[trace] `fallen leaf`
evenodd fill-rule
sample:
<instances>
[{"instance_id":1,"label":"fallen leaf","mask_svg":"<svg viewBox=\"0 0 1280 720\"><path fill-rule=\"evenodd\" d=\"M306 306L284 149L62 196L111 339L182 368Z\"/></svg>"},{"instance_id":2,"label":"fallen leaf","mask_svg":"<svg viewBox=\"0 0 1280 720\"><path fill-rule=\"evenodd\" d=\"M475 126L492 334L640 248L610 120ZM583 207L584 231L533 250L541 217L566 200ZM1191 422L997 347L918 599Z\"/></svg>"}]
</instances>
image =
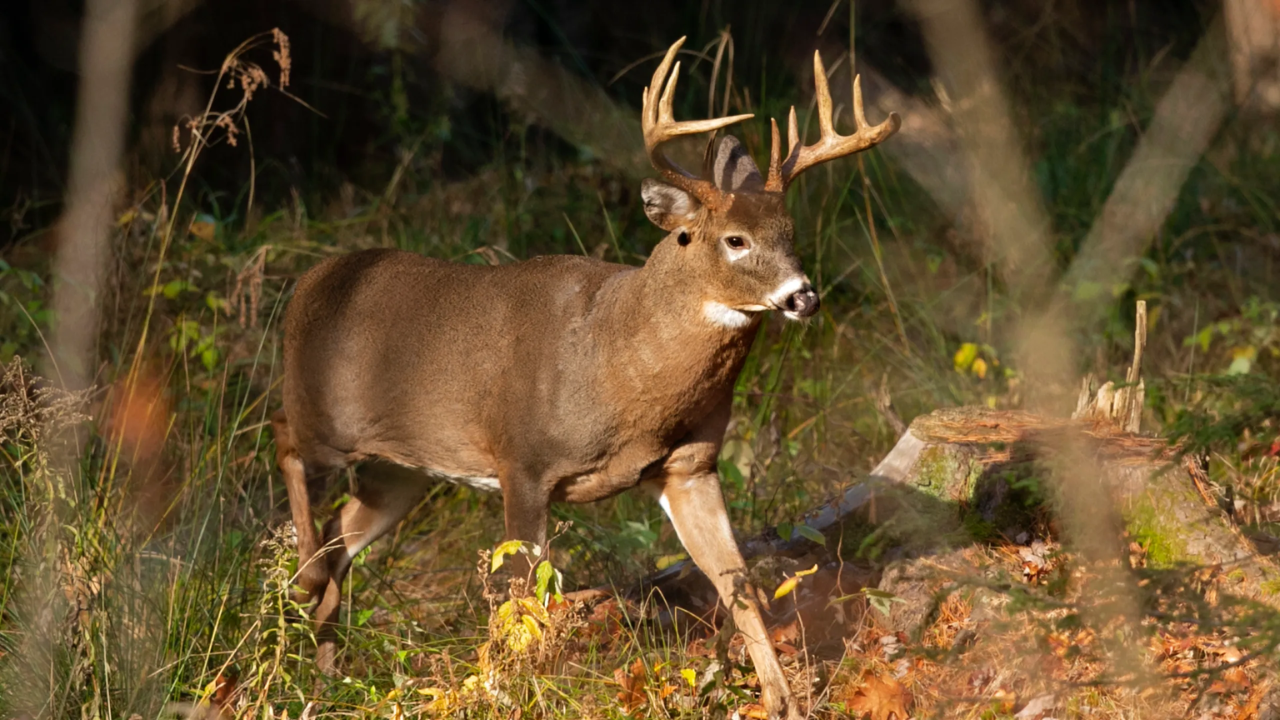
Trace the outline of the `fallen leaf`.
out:
<instances>
[{"instance_id":1,"label":"fallen leaf","mask_svg":"<svg viewBox=\"0 0 1280 720\"><path fill-rule=\"evenodd\" d=\"M881 678L874 676L864 676L861 682L861 687L846 705L854 713L869 714L871 720L889 720L894 717L898 720L907 720L911 697L902 684L893 678Z\"/></svg>"},{"instance_id":2,"label":"fallen leaf","mask_svg":"<svg viewBox=\"0 0 1280 720\"><path fill-rule=\"evenodd\" d=\"M626 713L630 714L648 702L645 690L647 682L647 675L644 661L638 658L630 667L630 671L621 667L615 669L614 674L615 681L622 687L622 691L616 694Z\"/></svg>"},{"instance_id":3,"label":"fallen leaf","mask_svg":"<svg viewBox=\"0 0 1280 720\"><path fill-rule=\"evenodd\" d=\"M736 710L733 717L738 718L751 718L761 720L768 720L768 714L764 707L757 703L751 703L740 707Z\"/></svg>"},{"instance_id":4,"label":"fallen leaf","mask_svg":"<svg viewBox=\"0 0 1280 720\"><path fill-rule=\"evenodd\" d=\"M191 234L202 240L213 241L215 237L216 226L213 222L196 220L191 223L190 228Z\"/></svg>"},{"instance_id":5,"label":"fallen leaf","mask_svg":"<svg viewBox=\"0 0 1280 720\"><path fill-rule=\"evenodd\" d=\"M1039 720L1053 710L1056 705L1057 701L1056 697L1052 694L1044 694L1036 697L1029 701L1015 716L1015 720Z\"/></svg>"},{"instance_id":6,"label":"fallen leaf","mask_svg":"<svg viewBox=\"0 0 1280 720\"><path fill-rule=\"evenodd\" d=\"M775 644L782 643L794 643L798 637L799 633L798 623L795 620L790 623L773 628L770 632L770 638Z\"/></svg>"}]
</instances>

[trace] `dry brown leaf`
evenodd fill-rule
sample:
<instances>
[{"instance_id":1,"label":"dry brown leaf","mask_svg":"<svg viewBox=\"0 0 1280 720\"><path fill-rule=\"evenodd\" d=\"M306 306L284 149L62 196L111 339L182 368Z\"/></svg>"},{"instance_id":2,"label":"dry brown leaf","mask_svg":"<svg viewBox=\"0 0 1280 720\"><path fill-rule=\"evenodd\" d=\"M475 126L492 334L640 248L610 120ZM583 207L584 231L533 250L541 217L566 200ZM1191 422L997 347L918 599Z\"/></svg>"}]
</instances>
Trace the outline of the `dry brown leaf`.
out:
<instances>
[{"instance_id":1,"label":"dry brown leaf","mask_svg":"<svg viewBox=\"0 0 1280 720\"><path fill-rule=\"evenodd\" d=\"M794 656L798 654L798 649L793 645L789 643L774 643L775 650L780 653L786 656Z\"/></svg>"},{"instance_id":2,"label":"dry brown leaf","mask_svg":"<svg viewBox=\"0 0 1280 720\"><path fill-rule=\"evenodd\" d=\"M744 719L749 718L757 720L767 720L768 714L764 707L756 702L739 707L735 712L735 716Z\"/></svg>"},{"instance_id":3,"label":"dry brown leaf","mask_svg":"<svg viewBox=\"0 0 1280 720\"><path fill-rule=\"evenodd\" d=\"M770 630L770 638L775 644L782 643L794 643L799 635L798 623L795 620L790 623L775 627Z\"/></svg>"},{"instance_id":4,"label":"dry brown leaf","mask_svg":"<svg viewBox=\"0 0 1280 720\"><path fill-rule=\"evenodd\" d=\"M1270 682L1264 681L1254 686L1246 703L1240 712L1239 716L1240 720L1257 720L1258 715L1261 702L1270 690Z\"/></svg>"},{"instance_id":5,"label":"dry brown leaf","mask_svg":"<svg viewBox=\"0 0 1280 720\"><path fill-rule=\"evenodd\" d=\"M900 682L890 677L882 678L867 675L861 681L861 687L848 702L848 709L854 713L869 714L871 720L905 720L909 717L908 709L911 704L911 696Z\"/></svg>"},{"instance_id":6,"label":"dry brown leaf","mask_svg":"<svg viewBox=\"0 0 1280 720\"><path fill-rule=\"evenodd\" d=\"M211 241L215 240L216 228L214 223L205 221L193 221L190 226L190 230L191 234L202 240Z\"/></svg>"},{"instance_id":7,"label":"dry brown leaf","mask_svg":"<svg viewBox=\"0 0 1280 720\"><path fill-rule=\"evenodd\" d=\"M646 668L642 659L636 659L628 670L622 667L616 668L614 674L615 680L623 689L617 694L617 698L629 715L647 702L646 688L647 678Z\"/></svg>"}]
</instances>

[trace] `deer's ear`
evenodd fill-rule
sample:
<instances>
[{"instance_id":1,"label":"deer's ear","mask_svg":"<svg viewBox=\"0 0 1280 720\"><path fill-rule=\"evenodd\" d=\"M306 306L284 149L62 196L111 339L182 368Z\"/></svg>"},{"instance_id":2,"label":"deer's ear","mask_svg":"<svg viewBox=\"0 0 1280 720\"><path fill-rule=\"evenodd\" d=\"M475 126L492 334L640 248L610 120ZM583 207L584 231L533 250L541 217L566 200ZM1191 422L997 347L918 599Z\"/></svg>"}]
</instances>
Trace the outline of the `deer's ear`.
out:
<instances>
[{"instance_id":1,"label":"deer's ear","mask_svg":"<svg viewBox=\"0 0 1280 720\"><path fill-rule=\"evenodd\" d=\"M650 178L642 180L641 192L646 216L658 227L666 231L671 231L682 225L689 224L701 207L697 199L683 190Z\"/></svg>"},{"instance_id":2,"label":"deer's ear","mask_svg":"<svg viewBox=\"0 0 1280 720\"><path fill-rule=\"evenodd\" d=\"M764 180L755 162L740 141L732 136L723 136L715 147L715 155L710 155L710 146L708 147L709 155L706 159L706 172L713 180L719 190L726 193L747 192L762 192L764 188Z\"/></svg>"}]
</instances>

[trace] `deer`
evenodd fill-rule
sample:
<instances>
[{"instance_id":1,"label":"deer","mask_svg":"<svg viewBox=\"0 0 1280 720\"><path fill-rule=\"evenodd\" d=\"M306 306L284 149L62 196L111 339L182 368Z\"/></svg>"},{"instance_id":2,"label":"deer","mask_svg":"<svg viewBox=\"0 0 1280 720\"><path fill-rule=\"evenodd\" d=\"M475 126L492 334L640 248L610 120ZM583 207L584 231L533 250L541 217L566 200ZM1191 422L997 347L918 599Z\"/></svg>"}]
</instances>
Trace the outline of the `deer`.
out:
<instances>
[{"instance_id":1,"label":"deer","mask_svg":"<svg viewBox=\"0 0 1280 720\"><path fill-rule=\"evenodd\" d=\"M734 386L766 311L779 311L791 321L804 321L819 312L820 299L794 251L795 225L785 206L785 192L800 174L816 165L874 147L900 128L897 113L872 126L864 116L859 78L854 80L853 135L836 133L825 68L815 51L814 68L820 140L802 145L794 107L790 111L785 158L776 119L771 121L770 166L763 176L742 143L728 134L709 144L701 174L690 173L668 157L661 146L678 137L713 132L754 117L749 114L678 123L672 114L683 38L671 45L642 95L643 146L662 180L643 179L640 195L646 217L666 234L638 268L582 256L552 255L496 266L458 264L393 249L370 249L324 260L298 279L284 322L282 407L272 418L279 467L287 491L299 554L298 586L313 605L317 665L328 674L336 671L336 627L344 580L354 557L405 518L439 479L502 494L506 538L545 546L550 503L590 503L638 487L656 498L695 565L709 577L745 641L761 685L761 700L770 717L801 717L769 636L721 495L717 461L729 420ZM352 465L357 469L355 491L318 534L308 490Z\"/></svg>"}]
</instances>

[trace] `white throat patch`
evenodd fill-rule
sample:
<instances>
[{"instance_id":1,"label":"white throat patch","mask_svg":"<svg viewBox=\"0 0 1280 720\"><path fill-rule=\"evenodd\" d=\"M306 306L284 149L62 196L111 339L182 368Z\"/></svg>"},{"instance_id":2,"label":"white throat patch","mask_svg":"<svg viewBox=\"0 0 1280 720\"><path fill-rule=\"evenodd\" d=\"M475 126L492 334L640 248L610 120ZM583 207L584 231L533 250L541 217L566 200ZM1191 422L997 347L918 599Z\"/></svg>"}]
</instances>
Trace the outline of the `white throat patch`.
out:
<instances>
[{"instance_id":1,"label":"white throat patch","mask_svg":"<svg viewBox=\"0 0 1280 720\"><path fill-rule=\"evenodd\" d=\"M715 326L731 329L739 329L748 325L753 320L752 316L747 313L737 310L715 301L704 301L702 308L704 318Z\"/></svg>"}]
</instances>

